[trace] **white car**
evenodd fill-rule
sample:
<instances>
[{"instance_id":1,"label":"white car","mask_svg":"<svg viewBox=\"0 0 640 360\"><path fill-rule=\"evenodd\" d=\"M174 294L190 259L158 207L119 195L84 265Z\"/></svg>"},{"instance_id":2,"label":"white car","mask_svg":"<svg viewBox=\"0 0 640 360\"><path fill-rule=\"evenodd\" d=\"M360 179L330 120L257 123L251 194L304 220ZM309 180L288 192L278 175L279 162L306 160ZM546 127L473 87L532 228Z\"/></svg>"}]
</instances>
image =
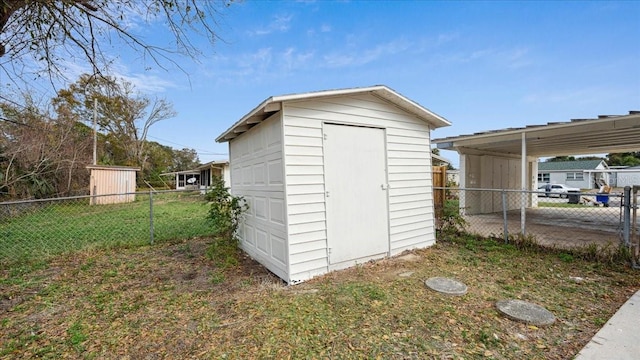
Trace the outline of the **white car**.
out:
<instances>
[{"instance_id":1,"label":"white car","mask_svg":"<svg viewBox=\"0 0 640 360\"><path fill-rule=\"evenodd\" d=\"M563 184L547 184L539 186L538 191L544 191L546 197L556 197L566 198L570 192L575 192L580 193L581 190L578 188L573 188Z\"/></svg>"}]
</instances>

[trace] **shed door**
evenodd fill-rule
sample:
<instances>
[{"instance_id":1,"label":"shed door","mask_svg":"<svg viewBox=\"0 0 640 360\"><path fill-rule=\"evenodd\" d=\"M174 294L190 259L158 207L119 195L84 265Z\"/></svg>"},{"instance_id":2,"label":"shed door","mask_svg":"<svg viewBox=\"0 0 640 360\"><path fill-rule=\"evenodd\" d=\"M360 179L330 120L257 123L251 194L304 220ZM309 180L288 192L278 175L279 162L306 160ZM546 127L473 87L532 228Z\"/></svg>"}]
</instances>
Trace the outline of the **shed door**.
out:
<instances>
[{"instance_id":1,"label":"shed door","mask_svg":"<svg viewBox=\"0 0 640 360\"><path fill-rule=\"evenodd\" d=\"M333 264L389 252L389 244L386 169L386 156L384 130L371 128L329 124L324 124L324 156L327 217L327 232L329 251L329 263Z\"/></svg>"}]
</instances>

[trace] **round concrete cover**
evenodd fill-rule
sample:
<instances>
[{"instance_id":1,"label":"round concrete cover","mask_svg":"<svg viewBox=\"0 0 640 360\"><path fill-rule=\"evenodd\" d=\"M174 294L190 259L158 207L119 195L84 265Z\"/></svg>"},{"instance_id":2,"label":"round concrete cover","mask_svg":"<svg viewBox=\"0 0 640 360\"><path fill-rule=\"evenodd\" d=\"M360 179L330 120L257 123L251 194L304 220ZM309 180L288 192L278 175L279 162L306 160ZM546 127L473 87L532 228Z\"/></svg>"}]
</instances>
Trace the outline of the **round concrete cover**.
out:
<instances>
[{"instance_id":1,"label":"round concrete cover","mask_svg":"<svg viewBox=\"0 0 640 360\"><path fill-rule=\"evenodd\" d=\"M443 277L433 277L425 281L426 286L436 291L447 294L452 295L462 295L466 294L467 290L467 286L464 284L455 280Z\"/></svg>"},{"instance_id":2,"label":"round concrete cover","mask_svg":"<svg viewBox=\"0 0 640 360\"><path fill-rule=\"evenodd\" d=\"M524 301L512 299L501 300L496 303L497 309L511 319L517 321L540 326L549 325L555 322L555 316L543 307L535 304Z\"/></svg>"}]
</instances>

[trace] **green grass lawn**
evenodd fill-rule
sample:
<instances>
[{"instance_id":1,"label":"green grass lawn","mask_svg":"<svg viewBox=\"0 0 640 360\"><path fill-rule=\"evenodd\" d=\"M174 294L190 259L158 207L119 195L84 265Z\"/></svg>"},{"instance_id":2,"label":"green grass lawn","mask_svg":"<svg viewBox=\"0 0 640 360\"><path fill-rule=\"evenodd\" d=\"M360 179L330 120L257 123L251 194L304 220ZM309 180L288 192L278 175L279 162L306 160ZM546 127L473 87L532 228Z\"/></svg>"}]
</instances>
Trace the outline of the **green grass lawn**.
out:
<instances>
[{"instance_id":1,"label":"green grass lawn","mask_svg":"<svg viewBox=\"0 0 640 360\"><path fill-rule=\"evenodd\" d=\"M42 203L28 209L22 208L22 215L3 220L0 226L0 263L13 263L91 247L127 246L150 243L150 207L148 195L137 195L134 202L121 204L99 205L89 205L89 199L83 199ZM154 195L153 218L154 232L154 241L163 241L209 235L211 232L206 220L208 208L200 196L193 193L161 193Z\"/></svg>"},{"instance_id":2,"label":"green grass lawn","mask_svg":"<svg viewBox=\"0 0 640 360\"><path fill-rule=\"evenodd\" d=\"M578 203L580 204L570 204L567 202L560 203L554 202L538 202L538 207L543 207L564 208L583 208L586 206L585 205Z\"/></svg>"}]
</instances>

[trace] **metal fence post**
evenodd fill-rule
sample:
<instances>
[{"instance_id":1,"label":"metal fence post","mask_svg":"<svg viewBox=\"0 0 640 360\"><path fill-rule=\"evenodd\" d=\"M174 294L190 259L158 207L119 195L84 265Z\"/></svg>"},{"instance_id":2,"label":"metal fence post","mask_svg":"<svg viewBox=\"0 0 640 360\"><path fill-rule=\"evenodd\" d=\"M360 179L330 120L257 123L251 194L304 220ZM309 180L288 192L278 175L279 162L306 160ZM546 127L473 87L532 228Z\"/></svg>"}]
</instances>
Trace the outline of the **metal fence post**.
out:
<instances>
[{"instance_id":1,"label":"metal fence post","mask_svg":"<svg viewBox=\"0 0 640 360\"><path fill-rule=\"evenodd\" d=\"M502 204L503 214L504 234L504 239L505 243L508 243L508 232L507 211L507 195L505 190L503 188L502 193Z\"/></svg>"},{"instance_id":2,"label":"metal fence post","mask_svg":"<svg viewBox=\"0 0 640 360\"><path fill-rule=\"evenodd\" d=\"M631 187L627 185L624 189L624 197L623 202L624 200L623 211L623 240L626 247L630 247L630 232L631 228L630 224L631 220Z\"/></svg>"},{"instance_id":3,"label":"metal fence post","mask_svg":"<svg viewBox=\"0 0 640 360\"><path fill-rule=\"evenodd\" d=\"M153 212L153 192L151 189L149 192L150 216L150 244L153 245L154 243L154 231Z\"/></svg>"}]
</instances>

